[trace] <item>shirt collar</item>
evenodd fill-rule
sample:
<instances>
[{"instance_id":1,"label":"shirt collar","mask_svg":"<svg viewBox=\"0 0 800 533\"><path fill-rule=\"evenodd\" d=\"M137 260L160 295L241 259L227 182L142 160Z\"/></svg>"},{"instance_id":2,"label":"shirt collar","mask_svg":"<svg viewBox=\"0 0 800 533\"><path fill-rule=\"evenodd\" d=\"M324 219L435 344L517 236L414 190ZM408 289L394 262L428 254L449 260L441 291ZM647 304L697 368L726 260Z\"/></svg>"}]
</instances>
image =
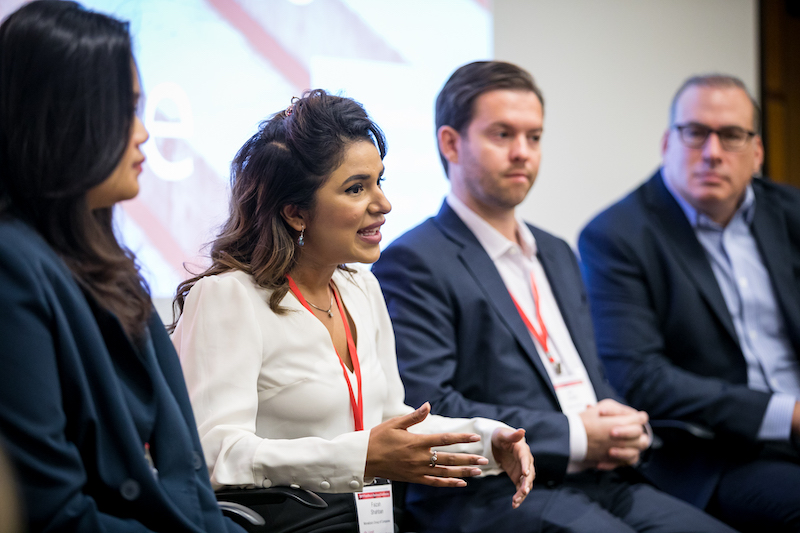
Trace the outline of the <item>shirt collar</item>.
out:
<instances>
[{"instance_id":1,"label":"shirt collar","mask_svg":"<svg viewBox=\"0 0 800 533\"><path fill-rule=\"evenodd\" d=\"M698 211L690 204L675 190L670 182L664 177L662 168L661 178L664 184L667 189L682 209L690 224L693 228L702 227L710 227L718 229L723 228L704 214ZM742 219L749 225L752 221L755 210L755 196L751 183L746 187L744 199L734 215L741 214Z\"/></svg>"},{"instance_id":2,"label":"shirt collar","mask_svg":"<svg viewBox=\"0 0 800 533\"><path fill-rule=\"evenodd\" d=\"M522 247L504 236L451 192L445 197L448 204L467 227L472 232L491 259L495 261L506 253L515 248L531 259L537 252L535 238L520 216L515 211L515 218L517 222L516 230L522 243Z\"/></svg>"}]
</instances>

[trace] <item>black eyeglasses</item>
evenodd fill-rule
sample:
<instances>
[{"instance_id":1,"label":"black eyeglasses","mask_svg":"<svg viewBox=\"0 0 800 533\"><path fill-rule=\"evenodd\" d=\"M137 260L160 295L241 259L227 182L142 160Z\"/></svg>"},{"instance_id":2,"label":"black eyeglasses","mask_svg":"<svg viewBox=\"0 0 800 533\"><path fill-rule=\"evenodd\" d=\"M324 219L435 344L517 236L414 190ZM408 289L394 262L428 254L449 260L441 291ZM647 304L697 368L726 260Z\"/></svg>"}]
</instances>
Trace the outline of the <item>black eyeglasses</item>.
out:
<instances>
[{"instance_id":1,"label":"black eyeglasses","mask_svg":"<svg viewBox=\"0 0 800 533\"><path fill-rule=\"evenodd\" d=\"M672 125L678 132L681 140L687 147L696 149L703 147L712 132L718 136L722 148L726 151L740 151L745 148L750 139L757 134L753 131L749 131L737 126L730 126L717 129L713 129L707 126L696 123Z\"/></svg>"},{"instance_id":2,"label":"black eyeglasses","mask_svg":"<svg viewBox=\"0 0 800 533\"><path fill-rule=\"evenodd\" d=\"M694 122L686 124L675 124L671 126L677 130L683 144L690 148L702 148L712 133L716 133L723 150L730 152L738 152L744 149L747 144L757 133L737 126L728 126L716 130L705 125Z\"/></svg>"}]
</instances>

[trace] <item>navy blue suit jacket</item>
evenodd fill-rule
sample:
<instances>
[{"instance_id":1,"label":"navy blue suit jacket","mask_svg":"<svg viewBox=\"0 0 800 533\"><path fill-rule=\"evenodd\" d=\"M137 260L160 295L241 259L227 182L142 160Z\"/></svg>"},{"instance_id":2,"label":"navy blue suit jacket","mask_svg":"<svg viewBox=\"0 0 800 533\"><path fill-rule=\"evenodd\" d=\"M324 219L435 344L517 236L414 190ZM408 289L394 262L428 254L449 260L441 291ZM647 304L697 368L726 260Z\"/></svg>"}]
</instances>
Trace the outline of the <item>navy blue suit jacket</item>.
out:
<instances>
[{"instance_id":1,"label":"navy blue suit jacket","mask_svg":"<svg viewBox=\"0 0 800 533\"><path fill-rule=\"evenodd\" d=\"M0 434L17 473L30 531L142 532L151 531L242 531L220 514L210 483L177 355L154 310L149 326L153 349L139 350L130 343L116 318L86 298L64 263L30 226L6 216L0 223L0 338L3 346L0 361ZM144 442L148 441L159 476L154 475L144 453Z\"/></svg>"},{"instance_id":2,"label":"navy blue suit jacket","mask_svg":"<svg viewBox=\"0 0 800 533\"><path fill-rule=\"evenodd\" d=\"M648 411L652 419L678 419L710 428L717 438L706 441L695 439L669 441L653 455L644 472L663 489L704 508L726 463L754 456L759 447L756 439L770 395L747 388L747 369L732 320L706 255L683 211L666 188L659 172L629 195L596 217L582 232L579 243L585 277L590 294L599 352L612 382L633 406ZM752 230L775 290L795 353L800 355L800 191L754 178L756 204Z\"/></svg>"},{"instance_id":3,"label":"navy blue suit jacket","mask_svg":"<svg viewBox=\"0 0 800 533\"><path fill-rule=\"evenodd\" d=\"M524 428L535 460L538 486L554 485L564 478L569 459L569 432L567 418L562 413L554 390L528 331L520 316L498 271L477 239L445 201L438 214L394 241L383 253L372 269L381 284L395 330L399 368L406 388L407 402L415 406L430 400L434 413L457 417L483 417L500 420L514 427ZM602 365L597 357L588 302L575 256L567 243L535 227L529 226L537 242L538 255L576 348L582 359L599 399L617 396L603 374Z\"/></svg>"}]
</instances>

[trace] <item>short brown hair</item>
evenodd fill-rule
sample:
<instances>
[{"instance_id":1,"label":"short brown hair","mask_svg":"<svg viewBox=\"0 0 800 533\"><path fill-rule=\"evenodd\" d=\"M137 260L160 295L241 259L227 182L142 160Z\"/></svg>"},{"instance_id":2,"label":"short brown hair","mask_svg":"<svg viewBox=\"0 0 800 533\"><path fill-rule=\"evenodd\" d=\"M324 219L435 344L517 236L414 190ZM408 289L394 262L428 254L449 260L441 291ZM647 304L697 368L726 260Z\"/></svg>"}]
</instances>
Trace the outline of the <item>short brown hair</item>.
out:
<instances>
[{"instance_id":1,"label":"short brown hair","mask_svg":"<svg viewBox=\"0 0 800 533\"><path fill-rule=\"evenodd\" d=\"M530 73L513 64L500 61L479 61L464 65L455 71L442 88L436 100L435 113L436 132L444 125L450 126L460 133L464 132L473 118L474 103L480 95L495 90L503 89L529 91L535 94L544 108L543 96ZM440 156L446 175L448 171L447 161L440 150Z\"/></svg>"}]
</instances>

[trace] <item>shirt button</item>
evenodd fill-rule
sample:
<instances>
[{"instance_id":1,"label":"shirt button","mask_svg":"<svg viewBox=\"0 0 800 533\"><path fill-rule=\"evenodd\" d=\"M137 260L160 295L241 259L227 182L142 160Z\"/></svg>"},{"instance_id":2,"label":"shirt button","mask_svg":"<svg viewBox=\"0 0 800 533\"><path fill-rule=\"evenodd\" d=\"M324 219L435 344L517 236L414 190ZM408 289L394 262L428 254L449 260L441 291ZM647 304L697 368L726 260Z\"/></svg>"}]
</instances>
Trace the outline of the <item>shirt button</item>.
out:
<instances>
[{"instance_id":1,"label":"shirt button","mask_svg":"<svg viewBox=\"0 0 800 533\"><path fill-rule=\"evenodd\" d=\"M272 481L266 478L263 480L262 487L265 488L270 488L272 485Z\"/></svg>"},{"instance_id":2,"label":"shirt button","mask_svg":"<svg viewBox=\"0 0 800 533\"><path fill-rule=\"evenodd\" d=\"M330 483L326 481L322 481L320 484L320 489L325 490L329 490L331 486Z\"/></svg>"},{"instance_id":3,"label":"shirt button","mask_svg":"<svg viewBox=\"0 0 800 533\"><path fill-rule=\"evenodd\" d=\"M360 482L356 480L353 480L349 482L349 487L354 490L358 489L361 487L361 483Z\"/></svg>"},{"instance_id":4,"label":"shirt button","mask_svg":"<svg viewBox=\"0 0 800 533\"><path fill-rule=\"evenodd\" d=\"M138 482L132 479L126 479L120 486L119 490L121 495L125 500L132 501L138 498L140 491L140 486Z\"/></svg>"},{"instance_id":5,"label":"shirt button","mask_svg":"<svg viewBox=\"0 0 800 533\"><path fill-rule=\"evenodd\" d=\"M748 287L748 282L746 278L742 277L738 280L740 288L744 289Z\"/></svg>"},{"instance_id":6,"label":"shirt button","mask_svg":"<svg viewBox=\"0 0 800 533\"><path fill-rule=\"evenodd\" d=\"M300 485L296 483L292 483L291 485L290 483L290 488L296 489L300 489Z\"/></svg>"},{"instance_id":7,"label":"shirt button","mask_svg":"<svg viewBox=\"0 0 800 533\"><path fill-rule=\"evenodd\" d=\"M200 470L204 465L204 461L201 455L197 452L193 452L193 465L195 469L196 470Z\"/></svg>"}]
</instances>

